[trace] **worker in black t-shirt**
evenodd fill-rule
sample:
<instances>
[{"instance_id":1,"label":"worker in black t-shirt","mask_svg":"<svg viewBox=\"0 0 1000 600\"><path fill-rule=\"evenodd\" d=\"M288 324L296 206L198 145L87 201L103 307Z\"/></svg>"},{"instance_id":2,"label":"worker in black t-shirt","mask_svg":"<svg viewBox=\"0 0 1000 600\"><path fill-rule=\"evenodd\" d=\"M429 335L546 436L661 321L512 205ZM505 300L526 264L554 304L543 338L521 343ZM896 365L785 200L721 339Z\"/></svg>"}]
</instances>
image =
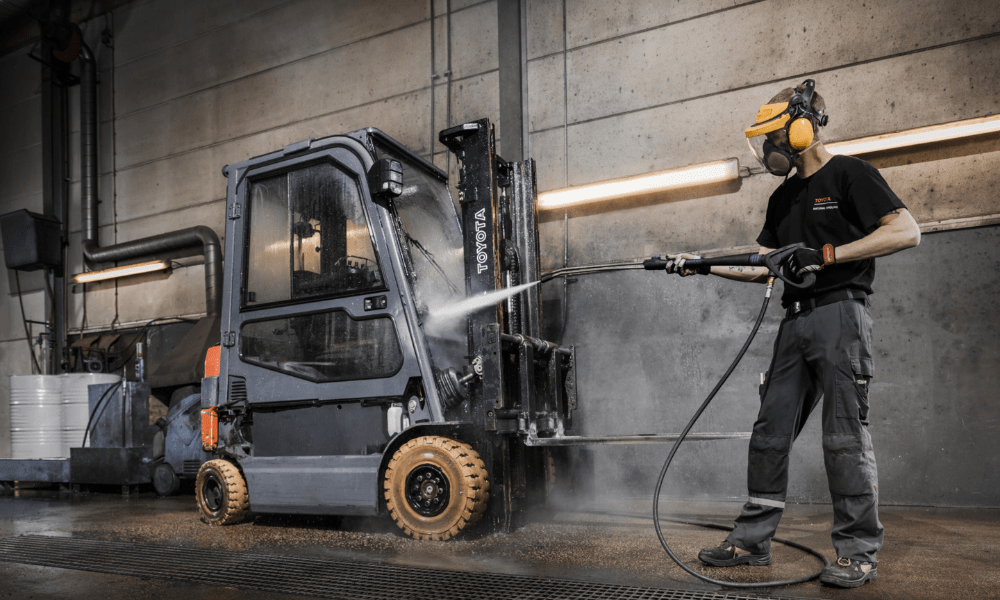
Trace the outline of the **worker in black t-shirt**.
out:
<instances>
[{"instance_id":1,"label":"worker in black t-shirt","mask_svg":"<svg viewBox=\"0 0 1000 600\"><path fill-rule=\"evenodd\" d=\"M834 510L833 541L839 561L822 572L821 582L840 587L856 587L876 578L877 553L884 538L877 512L878 482L873 446L868 430L869 384L874 373L869 303L875 272L875 258L918 245L921 231L905 207L873 166L855 157L832 155L818 138L819 127L826 124L825 102L814 90L815 82L809 79L795 89L785 89L759 110L755 124L745 131L752 150L767 171L787 178L769 198L765 222L757 239L761 254L794 243L805 243L789 260L795 274L816 273L816 285L805 290L786 287L781 301L787 312L777 334L772 362L761 392L761 408L750 439L748 471L748 497L731 533L719 547L702 550L698 558L711 566L766 565L771 563L770 544L784 508L790 447L822 397L822 446ZM690 254L669 255L668 271L684 276L709 273L740 281L767 282L768 269L749 267L684 268ZM795 177L786 177L794 166Z\"/></svg>"}]
</instances>

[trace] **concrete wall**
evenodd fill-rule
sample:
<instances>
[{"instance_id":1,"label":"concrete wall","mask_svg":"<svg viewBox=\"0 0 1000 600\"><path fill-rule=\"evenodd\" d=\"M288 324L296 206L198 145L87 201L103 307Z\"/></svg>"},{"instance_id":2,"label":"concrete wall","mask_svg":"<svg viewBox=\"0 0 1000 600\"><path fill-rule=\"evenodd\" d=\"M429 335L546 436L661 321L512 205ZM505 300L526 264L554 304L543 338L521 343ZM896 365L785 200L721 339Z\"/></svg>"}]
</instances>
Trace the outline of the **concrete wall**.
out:
<instances>
[{"instance_id":1,"label":"concrete wall","mask_svg":"<svg viewBox=\"0 0 1000 600\"><path fill-rule=\"evenodd\" d=\"M435 137L445 126L499 114L496 1L464 0L379 0L376 4L327 0L140 0L84 25L85 36L99 58L101 118L100 242L110 244L204 223L223 235L224 189L221 167L299 140L375 125L453 173L455 164ZM541 191L728 157L752 165L742 134L759 105L781 88L814 76L832 114L824 138L834 141L1000 112L994 66L1000 56L1000 18L991 2L864 2L697 0L670 3L653 0L528 0L528 79L530 143ZM882 500L887 503L1000 506L1000 493L988 474L1000 471L997 390L996 303L998 243L996 227L962 230L955 226L996 223L1000 139L994 137L871 158L921 222L950 230L926 236L920 248L881 261L875 309L879 356L873 429L882 470ZM679 280L659 274L619 273L582 278L569 286L567 328L562 332L563 287L557 282L545 286L547 328L580 350L581 430L592 433L677 430L736 352L758 309L761 289L707 278ZM669 251L742 248L754 242L774 177L756 174L729 186L542 215L543 268L561 265L567 223L569 264L589 264ZM70 293L68 322L75 332L204 312L202 266L189 260L170 274L80 287ZM41 207L40 124L37 66L23 50L1 57L0 211ZM693 443L679 458L677 494L742 497L746 442ZM704 431L748 430L755 414L756 373L765 369L779 316L774 307L749 355L698 428ZM666 448L599 448L590 452L604 483L595 494L646 497ZM0 280L0 372L29 372L11 275ZM795 449L791 498L821 501L826 492L815 422ZM72 90L70 273L81 271L76 93ZM6 449L6 380L0 381L0 454ZM40 306L41 282L23 280L27 310ZM98 40L107 22L114 33L113 50Z\"/></svg>"}]
</instances>

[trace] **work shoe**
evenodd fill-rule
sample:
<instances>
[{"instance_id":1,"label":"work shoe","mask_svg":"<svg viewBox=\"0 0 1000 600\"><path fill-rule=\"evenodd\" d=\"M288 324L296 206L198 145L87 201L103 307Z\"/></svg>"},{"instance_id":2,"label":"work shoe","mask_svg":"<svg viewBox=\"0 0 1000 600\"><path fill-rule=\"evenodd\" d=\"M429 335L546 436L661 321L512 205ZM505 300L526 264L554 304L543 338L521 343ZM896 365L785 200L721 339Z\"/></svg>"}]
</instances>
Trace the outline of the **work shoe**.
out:
<instances>
[{"instance_id":1,"label":"work shoe","mask_svg":"<svg viewBox=\"0 0 1000 600\"><path fill-rule=\"evenodd\" d=\"M771 553L755 554L739 548L725 540L721 545L715 548L704 549L700 551L698 558L707 565L718 567L727 567L740 565L763 566L771 564Z\"/></svg>"},{"instance_id":2,"label":"work shoe","mask_svg":"<svg viewBox=\"0 0 1000 600\"><path fill-rule=\"evenodd\" d=\"M820 582L828 585L845 588L855 588L861 586L867 581L875 581L877 577L877 563L864 562L842 557L834 565L824 568L820 576Z\"/></svg>"}]
</instances>

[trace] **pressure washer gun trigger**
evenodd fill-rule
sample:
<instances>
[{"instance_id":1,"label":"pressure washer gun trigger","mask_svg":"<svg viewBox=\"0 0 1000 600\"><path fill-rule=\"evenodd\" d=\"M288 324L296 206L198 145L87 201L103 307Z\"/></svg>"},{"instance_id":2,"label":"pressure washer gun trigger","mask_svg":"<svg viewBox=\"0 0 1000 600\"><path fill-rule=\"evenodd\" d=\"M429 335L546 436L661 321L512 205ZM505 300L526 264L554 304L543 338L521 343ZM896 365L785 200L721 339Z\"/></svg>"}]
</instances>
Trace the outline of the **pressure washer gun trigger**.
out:
<instances>
[{"instance_id":1,"label":"pressure washer gun trigger","mask_svg":"<svg viewBox=\"0 0 1000 600\"><path fill-rule=\"evenodd\" d=\"M796 249L804 247L804 243L797 243L782 247L763 256L763 260L770 272L792 287L800 289L808 288L814 285L816 280L816 273L808 273L797 281L785 273L788 260Z\"/></svg>"},{"instance_id":2,"label":"pressure washer gun trigger","mask_svg":"<svg viewBox=\"0 0 1000 600\"><path fill-rule=\"evenodd\" d=\"M643 261L643 266L645 270L665 270L670 261L662 258L660 254L654 254L652 257Z\"/></svg>"}]
</instances>

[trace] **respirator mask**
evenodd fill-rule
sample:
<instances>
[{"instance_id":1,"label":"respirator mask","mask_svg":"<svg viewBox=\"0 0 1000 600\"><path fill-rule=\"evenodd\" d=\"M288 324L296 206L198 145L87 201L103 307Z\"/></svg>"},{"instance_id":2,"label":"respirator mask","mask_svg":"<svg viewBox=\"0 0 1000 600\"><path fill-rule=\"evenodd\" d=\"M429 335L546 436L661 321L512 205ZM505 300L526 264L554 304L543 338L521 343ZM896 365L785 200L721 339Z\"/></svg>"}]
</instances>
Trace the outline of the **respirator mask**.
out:
<instances>
[{"instance_id":1,"label":"respirator mask","mask_svg":"<svg viewBox=\"0 0 1000 600\"><path fill-rule=\"evenodd\" d=\"M755 157L768 172L777 176L784 176L788 174L803 151L814 143L814 131L812 118L820 126L826 126L829 117L822 111L813 111L812 104L815 88L815 80L809 79L802 83L803 91L798 92L787 102L765 104L760 108L754 125L746 129L745 133L751 150Z\"/></svg>"}]
</instances>

